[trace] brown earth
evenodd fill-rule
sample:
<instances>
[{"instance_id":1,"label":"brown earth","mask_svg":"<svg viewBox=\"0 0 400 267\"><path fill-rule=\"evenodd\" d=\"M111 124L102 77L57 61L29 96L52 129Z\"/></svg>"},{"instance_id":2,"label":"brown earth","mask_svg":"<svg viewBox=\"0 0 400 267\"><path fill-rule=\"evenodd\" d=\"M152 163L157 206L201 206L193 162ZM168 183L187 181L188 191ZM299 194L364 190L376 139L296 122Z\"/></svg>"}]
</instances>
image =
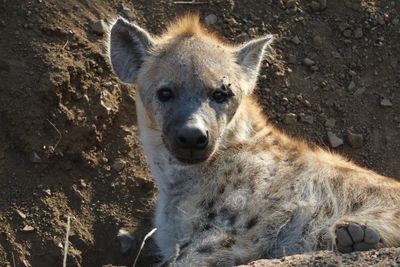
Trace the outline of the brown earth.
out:
<instances>
[{"instance_id":1,"label":"brown earth","mask_svg":"<svg viewBox=\"0 0 400 267\"><path fill-rule=\"evenodd\" d=\"M67 217L72 216L68 266L131 265L136 251L122 256L116 234L121 227L138 233L139 238L151 228L150 220L155 192L140 145L136 136L135 109L135 91L119 83L113 74L108 63L105 45L106 36L92 27L92 23L102 19L109 23L118 14L127 17L145 27L155 34L159 33L169 20L187 11L197 11L203 19L210 14L216 15L217 21L209 27L219 32L228 40L236 42L267 33L275 33L279 38L264 65L257 94L272 122L291 134L328 147L327 130L331 131L345 142L335 150L362 165L386 175L400 178L400 1L344 0L328 1L327 8L322 7L325 1L237 0L204 0L205 4L182 4L169 0L98 1L78 0L26 0L14 1L0 0L0 266L61 266ZM374 256L381 260L398 258L398 250L392 253L374 252L358 258L360 267L366 258ZM143 255L140 265L150 261Z\"/></svg>"}]
</instances>

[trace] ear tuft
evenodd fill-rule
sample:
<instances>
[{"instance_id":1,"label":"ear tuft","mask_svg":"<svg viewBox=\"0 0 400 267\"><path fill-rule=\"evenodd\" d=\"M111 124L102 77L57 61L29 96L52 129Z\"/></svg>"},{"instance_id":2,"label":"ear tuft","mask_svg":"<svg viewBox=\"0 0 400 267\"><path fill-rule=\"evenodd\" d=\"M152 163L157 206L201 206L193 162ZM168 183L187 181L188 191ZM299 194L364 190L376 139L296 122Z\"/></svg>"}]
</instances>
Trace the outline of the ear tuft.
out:
<instances>
[{"instance_id":1,"label":"ear tuft","mask_svg":"<svg viewBox=\"0 0 400 267\"><path fill-rule=\"evenodd\" d=\"M236 52L237 63L242 67L242 69L247 77L247 79L250 84L249 88L253 89L257 81L258 76L262 60L263 60L266 48L272 44L274 40L274 35L266 35L266 36L256 39L250 41L240 46Z\"/></svg>"},{"instance_id":2,"label":"ear tuft","mask_svg":"<svg viewBox=\"0 0 400 267\"><path fill-rule=\"evenodd\" d=\"M149 33L140 27L134 24L131 24L122 18L118 18L111 27L109 39L109 56L114 70L118 77L124 82L129 83L133 83L136 81L138 70L139 70L144 59L148 54L153 45L153 41Z\"/></svg>"}]
</instances>

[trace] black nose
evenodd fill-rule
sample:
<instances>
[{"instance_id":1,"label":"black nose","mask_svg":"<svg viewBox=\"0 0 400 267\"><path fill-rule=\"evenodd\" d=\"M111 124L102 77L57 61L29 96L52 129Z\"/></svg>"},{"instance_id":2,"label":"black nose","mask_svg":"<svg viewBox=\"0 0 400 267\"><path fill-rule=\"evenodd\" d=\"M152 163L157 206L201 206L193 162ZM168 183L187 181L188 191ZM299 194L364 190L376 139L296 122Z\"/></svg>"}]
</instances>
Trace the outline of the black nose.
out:
<instances>
[{"instance_id":1,"label":"black nose","mask_svg":"<svg viewBox=\"0 0 400 267\"><path fill-rule=\"evenodd\" d=\"M176 142L177 144L180 148L196 150L201 150L207 147L208 143L208 134L207 132L197 128L185 126L180 129L177 133L176 138Z\"/></svg>"}]
</instances>

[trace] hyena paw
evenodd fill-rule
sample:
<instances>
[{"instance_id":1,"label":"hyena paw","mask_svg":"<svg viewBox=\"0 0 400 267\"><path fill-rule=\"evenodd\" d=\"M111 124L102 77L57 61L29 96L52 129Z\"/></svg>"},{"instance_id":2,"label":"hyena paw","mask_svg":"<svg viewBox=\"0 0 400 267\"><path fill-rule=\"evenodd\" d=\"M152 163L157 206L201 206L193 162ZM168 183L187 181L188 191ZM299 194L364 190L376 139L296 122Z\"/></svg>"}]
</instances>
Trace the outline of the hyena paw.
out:
<instances>
[{"instance_id":1,"label":"hyena paw","mask_svg":"<svg viewBox=\"0 0 400 267\"><path fill-rule=\"evenodd\" d=\"M347 253L355 251L364 251L372 249L377 248L381 238L378 231L368 226L359 224L354 222L349 222L345 223L340 223L336 225L335 229L337 250L343 253Z\"/></svg>"}]
</instances>

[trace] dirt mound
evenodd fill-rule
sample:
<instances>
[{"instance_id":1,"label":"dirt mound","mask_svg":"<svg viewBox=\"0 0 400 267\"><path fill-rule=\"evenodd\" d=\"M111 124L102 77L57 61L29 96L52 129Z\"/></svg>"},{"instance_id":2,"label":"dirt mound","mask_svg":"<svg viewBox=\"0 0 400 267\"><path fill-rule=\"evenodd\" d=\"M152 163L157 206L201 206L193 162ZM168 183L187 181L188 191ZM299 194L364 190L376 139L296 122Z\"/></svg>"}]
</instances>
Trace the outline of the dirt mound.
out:
<instances>
[{"instance_id":1,"label":"dirt mound","mask_svg":"<svg viewBox=\"0 0 400 267\"><path fill-rule=\"evenodd\" d=\"M60 266L67 215L72 217L69 260L69 266L100 266L104 264L126 265L132 263L135 251L128 255L121 255L116 235L120 227L139 232L139 236L148 231L155 192L136 133L135 112L135 91L119 83L112 73L107 57L105 45L106 25L119 15L135 21L156 34L173 18L188 11L195 11L229 41L236 42L267 33L277 34L279 39L274 46L274 50L265 62L257 94L272 122L288 132L324 146L337 146L337 151L378 172L400 178L400 168L398 153L400 146L400 57L400 3L396 1L341 0L337 1L303 1L210 0L203 4L177 4L172 1L138 1L37 0L33 1L1 1L0 7L0 160L0 266L37 266Z\"/></svg>"}]
</instances>

